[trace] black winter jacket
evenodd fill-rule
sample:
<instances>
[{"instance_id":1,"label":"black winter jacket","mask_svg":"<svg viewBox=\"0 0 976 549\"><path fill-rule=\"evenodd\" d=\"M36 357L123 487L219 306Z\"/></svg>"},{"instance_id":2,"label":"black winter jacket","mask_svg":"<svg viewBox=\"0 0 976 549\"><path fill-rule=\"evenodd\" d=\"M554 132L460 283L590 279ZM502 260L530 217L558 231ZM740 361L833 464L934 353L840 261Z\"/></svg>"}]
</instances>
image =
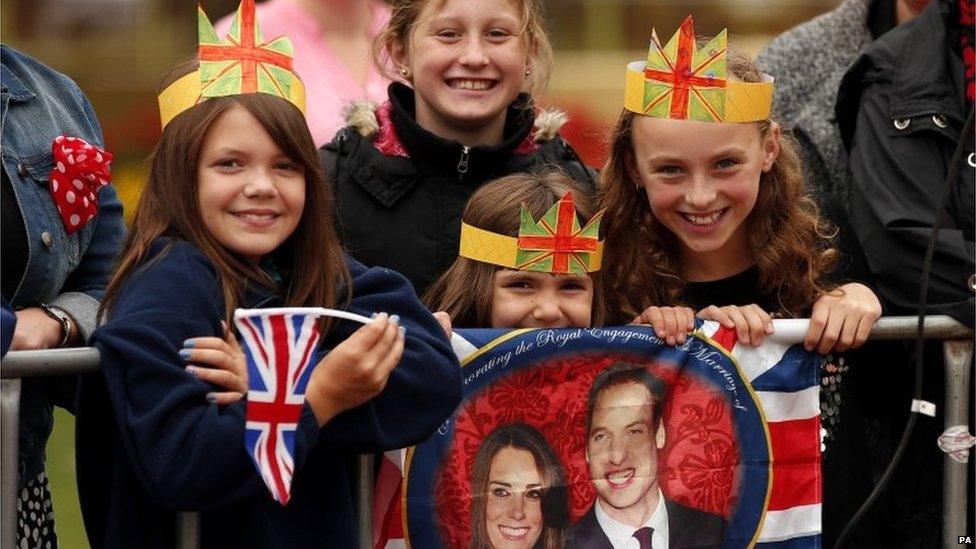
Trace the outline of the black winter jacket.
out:
<instances>
[{"instance_id":1,"label":"black winter jacket","mask_svg":"<svg viewBox=\"0 0 976 549\"><path fill-rule=\"evenodd\" d=\"M390 103L379 107L369 105L365 124L361 105L357 122L340 131L332 142L320 149L320 158L334 188L339 234L348 253L368 266L383 266L399 271L407 277L420 295L457 259L461 214L470 196L485 182L514 173L560 168L590 190L595 190L596 173L585 166L570 146L556 133L564 118L547 112L536 117L533 109L516 106L527 104L527 96L521 96L509 107L503 141L500 145L467 147L457 142L443 139L421 128L414 120L414 92L406 86L394 83L389 88Z\"/></svg>"},{"instance_id":2,"label":"black winter jacket","mask_svg":"<svg viewBox=\"0 0 976 549\"><path fill-rule=\"evenodd\" d=\"M943 193L944 183L956 144L964 137L961 177L954 184L948 207L948 222L941 228L933 261L928 293L928 314L947 314L972 327L974 323L974 293L970 287L974 270L974 135L960 136L968 112L964 92L964 65L958 52L959 30L954 23L956 6L945 0L933 1L917 18L895 29L873 42L852 66L841 83L836 110L844 142L849 151L853 181L850 216L888 310L895 314L916 314L921 271L927 245Z\"/></svg>"}]
</instances>

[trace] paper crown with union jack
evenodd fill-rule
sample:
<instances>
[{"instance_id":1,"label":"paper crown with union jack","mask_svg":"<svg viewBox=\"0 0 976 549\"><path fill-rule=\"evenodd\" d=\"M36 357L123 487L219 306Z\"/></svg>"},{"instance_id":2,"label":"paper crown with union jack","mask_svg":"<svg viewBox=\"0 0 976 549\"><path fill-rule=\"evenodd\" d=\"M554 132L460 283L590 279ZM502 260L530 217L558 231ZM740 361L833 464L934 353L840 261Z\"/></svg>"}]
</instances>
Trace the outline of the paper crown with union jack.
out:
<instances>
[{"instance_id":1,"label":"paper crown with union jack","mask_svg":"<svg viewBox=\"0 0 976 549\"><path fill-rule=\"evenodd\" d=\"M627 67L625 94L625 108L637 114L660 118L683 119L714 122L747 122L764 120L769 117L774 87L772 77L764 74L761 82L754 83L734 81L728 78L726 60L728 43L727 30L723 30L700 49L696 46L693 18L690 14L664 47L653 28L647 60L631 62Z\"/></svg>"},{"instance_id":2,"label":"paper crown with union jack","mask_svg":"<svg viewBox=\"0 0 976 549\"><path fill-rule=\"evenodd\" d=\"M158 97L163 128L177 115L205 100L211 98L252 93L264 93L284 98L305 113L305 92L303 84L292 68L293 47L288 37L279 37L265 42L256 18L254 0L242 0L225 40L219 39L215 30L202 8L198 5L199 68L170 84Z\"/></svg>"},{"instance_id":3,"label":"paper crown with union jack","mask_svg":"<svg viewBox=\"0 0 976 549\"><path fill-rule=\"evenodd\" d=\"M562 274L583 274L600 270L604 243L599 240L599 226L602 212L595 215L583 226L579 223L572 193L568 192L537 221L523 203L520 213L520 225L517 238L477 228L462 222L459 255L470 259L511 269Z\"/></svg>"}]
</instances>

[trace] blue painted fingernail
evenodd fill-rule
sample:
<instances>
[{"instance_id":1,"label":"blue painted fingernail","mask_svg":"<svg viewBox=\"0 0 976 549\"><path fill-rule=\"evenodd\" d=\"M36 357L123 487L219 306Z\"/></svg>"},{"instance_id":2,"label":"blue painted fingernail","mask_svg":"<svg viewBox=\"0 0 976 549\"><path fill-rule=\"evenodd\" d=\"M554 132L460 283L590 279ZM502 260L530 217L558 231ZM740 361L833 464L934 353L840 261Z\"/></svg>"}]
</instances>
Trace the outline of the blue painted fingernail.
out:
<instances>
[{"instance_id":1,"label":"blue painted fingernail","mask_svg":"<svg viewBox=\"0 0 976 549\"><path fill-rule=\"evenodd\" d=\"M195 339L190 338L192 339L186 339L183 343L183 347L187 348L191 348L195 347Z\"/></svg>"},{"instance_id":2,"label":"blue painted fingernail","mask_svg":"<svg viewBox=\"0 0 976 549\"><path fill-rule=\"evenodd\" d=\"M207 402L211 403L215 403L217 399L216 395L213 393L207 393L205 397Z\"/></svg>"},{"instance_id":3,"label":"blue painted fingernail","mask_svg":"<svg viewBox=\"0 0 976 549\"><path fill-rule=\"evenodd\" d=\"M405 336L406 329L404 326L400 326L398 329L399 333L401 336Z\"/></svg>"},{"instance_id":4,"label":"blue painted fingernail","mask_svg":"<svg viewBox=\"0 0 976 549\"><path fill-rule=\"evenodd\" d=\"M370 318L376 318L378 315L378 313L374 312L372 314L371 312Z\"/></svg>"},{"instance_id":5,"label":"blue painted fingernail","mask_svg":"<svg viewBox=\"0 0 976 549\"><path fill-rule=\"evenodd\" d=\"M196 367L192 366L187 366L185 369L186 372L194 376L198 376L198 371Z\"/></svg>"},{"instance_id":6,"label":"blue painted fingernail","mask_svg":"<svg viewBox=\"0 0 976 549\"><path fill-rule=\"evenodd\" d=\"M394 314L389 317L389 321L395 323L399 323L400 318L399 315Z\"/></svg>"},{"instance_id":7,"label":"blue painted fingernail","mask_svg":"<svg viewBox=\"0 0 976 549\"><path fill-rule=\"evenodd\" d=\"M188 359L189 358L191 354L191 350L189 349L181 349L179 353L180 357L184 359Z\"/></svg>"}]
</instances>

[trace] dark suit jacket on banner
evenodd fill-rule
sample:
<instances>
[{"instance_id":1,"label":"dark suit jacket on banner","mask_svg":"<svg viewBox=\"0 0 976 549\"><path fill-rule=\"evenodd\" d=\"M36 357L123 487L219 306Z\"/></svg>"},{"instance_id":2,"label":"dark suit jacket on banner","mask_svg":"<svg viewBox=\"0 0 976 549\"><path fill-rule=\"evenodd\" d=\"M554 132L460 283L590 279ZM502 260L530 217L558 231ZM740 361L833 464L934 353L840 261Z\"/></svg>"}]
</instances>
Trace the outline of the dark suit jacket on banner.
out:
<instances>
[{"instance_id":1,"label":"dark suit jacket on banner","mask_svg":"<svg viewBox=\"0 0 976 549\"><path fill-rule=\"evenodd\" d=\"M668 515L669 539L669 549L716 549L720 548L724 526L724 522L720 516L691 508L665 498L665 503ZM609 539L602 529L596 517L595 505L574 525L570 528L566 545L566 549L613 549Z\"/></svg>"}]
</instances>

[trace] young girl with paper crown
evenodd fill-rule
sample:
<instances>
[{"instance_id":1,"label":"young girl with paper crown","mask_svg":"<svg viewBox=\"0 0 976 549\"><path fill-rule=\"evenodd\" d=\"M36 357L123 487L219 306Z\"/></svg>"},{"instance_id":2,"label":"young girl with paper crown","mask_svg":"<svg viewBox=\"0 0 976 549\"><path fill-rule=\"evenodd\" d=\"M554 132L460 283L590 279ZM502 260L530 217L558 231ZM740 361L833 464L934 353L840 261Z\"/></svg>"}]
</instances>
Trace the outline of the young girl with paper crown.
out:
<instances>
[{"instance_id":1,"label":"young girl with paper crown","mask_svg":"<svg viewBox=\"0 0 976 549\"><path fill-rule=\"evenodd\" d=\"M342 241L351 255L368 265L383 265L405 274L421 295L454 262L458 245L461 212L471 195L485 182L510 174L542 170L551 165L562 169L594 191L595 177L557 132L567 119L555 110L536 113L531 94L543 89L551 63L551 50L544 30L539 0L395 0L390 21L375 43L377 64L394 69L391 77L401 80L390 85L387 104L357 104L348 109L348 124L321 153L328 177L333 179Z\"/></svg>"},{"instance_id":2,"label":"young girl with paper crown","mask_svg":"<svg viewBox=\"0 0 976 549\"><path fill-rule=\"evenodd\" d=\"M862 345L882 310L878 299L869 287L854 280L869 280L856 239L832 227L845 225L842 217L828 224L815 200L806 194L794 144L770 118L773 78L760 73L751 59L727 47L725 30L711 41L696 40L690 16L663 48L654 34L647 61L628 65L624 111L616 126L601 188L600 205L605 208L605 292L612 321L648 323L671 344L681 342L693 328L695 315L735 329L739 343L756 346L773 331L772 316L811 318L804 345L819 352L842 351ZM825 367L821 402L829 452L824 462L824 539L829 541L860 504L868 490L857 401L848 375L840 407L842 360L830 360Z\"/></svg>"},{"instance_id":3,"label":"young girl with paper crown","mask_svg":"<svg viewBox=\"0 0 976 549\"><path fill-rule=\"evenodd\" d=\"M602 244L598 239L600 216L594 212L592 199L570 178L558 171L538 174L516 174L492 181L475 192L464 211L461 232L459 257L423 298L445 326L509 328L544 327L586 327L602 324L603 312L599 273Z\"/></svg>"},{"instance_id":4,"label":"young girl with paper crown","mask_svg":"<svg viewBox=\"0 0 976 549\"><path fill-rule=\"evenodd\" d=\"M79 491L88 536L93 547L172 547L177 540L177 511L200 511L201 547L351 547L356 545L351 470L356 454L408 446L423 440L452 412L462 396L458 365L439 325L415 297L407 280L390 270L368 268L344 258L332 228L331 201L304 118L302 84L289 69L291 47L286 38L264 41L253 17L253 0L243 1L227 39L220 41L201 10L199 61L179 67L159 97L164 130L117 270L103 302L107 321L90 339L101 353L101 371L82 380L77 424ZM334 306L362 315L383 311L364 327L348 321L325 322L319 346L291 347L288 340L307 341L316 322L289 317L275 331L275 321L257 322L251 337L263 337L262 358L249 358L246 372L231 347L184 348L184 340L198 336L222 337L235 307ZM240 390L254 377L247 399L218 404L214 394ZM314 355L310 373L292 379L302 356Z\"/></svg>"},{"instance_id":5,"label":"young girl with paper crown","mask_svg":"<svg viewBox=\"0 0 976 549\"><path fill-rule=\"evenodd\" d=\"M728 47L725 30L709 42L695 41L690 15L665 47L654 34L647 62L630 63L627 70L625 109L616 126L599 199L606 212L606 297L614 322L644 321L673 343L683 339L697 315L736 328L739 342L756 345L773 330L772 315L812 318L804 343L822 353L860 346L882 311L876 295L864 284L846 281L836 268L852 263L834 247L835 229L821 217L817 203L806 192L793 143L769 117L773 86L772 77L761 74L751 60Z\"/></svg>"}]
</instances>

